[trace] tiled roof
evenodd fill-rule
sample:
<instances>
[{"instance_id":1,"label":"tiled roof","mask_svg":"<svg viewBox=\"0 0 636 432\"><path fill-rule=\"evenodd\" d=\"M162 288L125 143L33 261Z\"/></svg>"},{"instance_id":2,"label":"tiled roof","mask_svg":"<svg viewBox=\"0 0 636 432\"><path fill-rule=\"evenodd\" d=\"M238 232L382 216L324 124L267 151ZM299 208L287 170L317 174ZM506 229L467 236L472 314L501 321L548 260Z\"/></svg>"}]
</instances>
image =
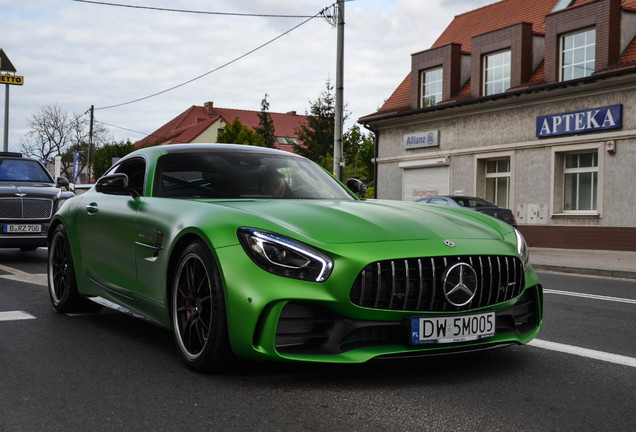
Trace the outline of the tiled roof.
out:
<instances>
[{"instance_id":1,"label":"tiled roof","mask_svg":"<svg viewBox=\"0 0 636 432\"><path fill-rule=\"evenodd\" d=\"M636 63L636 38L635 38L624 52L621 57L621 58L618 63L620 66L625 65L633 63Z\"/></svg>"},{"instance_id":2,"label":"tiled roof","mask_svg":"<svg viewBox=\"0 0 636 432\"><path fill-rule=\"evenodd\" d=\"M231 124L237 116L242 124L253 129L259 125L259 111L253 111L213 107L212 103L206 103L205 106L192 106L188 109L146 137L134 143L137 148L147 144L163 143L167 142L171 144L178 143L190 143L220 119ZM297 130L307 122L306 116L297 114L293 112L283 114L270 112L274 127L276 136L297 138ZM293 147L289 145L281 145L277 143L277 147L291 152Z\"/></svg>"},{"instance_id":3,"label":"tiled roof","mask_svg":"<svg viewBox=\"0 0 636 432\"><path fill-rule=\"evenodd\" d=\"M472 37L500 29L523 22L527 22L532 24L533 33L541 35L545 34L545 17L550 14L558 0L503 0L456 16L431 47L436 48L452 43L461 44L461 51L470 55ZM377 115L410 110L411 76L410 72L379 110L375 113L362 117L361 120L369 119ZM624 52L618 62L618 67L636 63L636 38ZM543 83L544 71L544 64L542 64L534 71L527 85L534 86ZM469 80L453 99L460 99L470 97L471 84ZM622 8L627 11L636 12L636 0L621 0ZM580 6L598 0L576 0L572 7Z\"/></svg>"},{"instance_id":4,"label":"tiled roof","mask_svg":"<svg viewBox=\"0 0 636 432\"><path fill-rule=\"evenodd\" d=\"M456 16L436 41L431 48L435 48L452 43L459 43L463 52L471 52L471 37L523 22L532 23L533 33L544 34L545 30L545 16L551 12L557 0L503 0Z\"/></svg>"},{"instance_id":5,"label":"tiled roof","mask_svg":"<svg viewBox=\"0 0 636 432\"><path fill-rule=\"evenodd\" d=\"M624 9L634 11L636 11L636 0L623 0L622 3L623 10Z\"/></svg>"},{"instance_id":6,"label":"tiled roof","mask_svg":"<svg viewBox=\"0 0 636 432\"><path fill-rule=\"evenodd\" d=\"M379 111L381 113L397 112L411 109L410 108L410 98L411 78L411 74L409 73L398 87L384 104Z\"/></svg>"}]
</instances>

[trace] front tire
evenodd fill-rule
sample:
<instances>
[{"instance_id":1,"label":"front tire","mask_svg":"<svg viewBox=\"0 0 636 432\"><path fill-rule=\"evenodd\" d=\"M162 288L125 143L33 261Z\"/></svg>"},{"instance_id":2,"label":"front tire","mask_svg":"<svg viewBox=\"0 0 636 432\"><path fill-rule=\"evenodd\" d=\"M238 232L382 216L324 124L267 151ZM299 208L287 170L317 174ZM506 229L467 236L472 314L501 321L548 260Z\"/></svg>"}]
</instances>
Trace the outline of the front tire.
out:
<instances>
[{"instance_id":1,"label":"front tire","mask_svg":"<svg viewBox=\"0 0 636 432\"><path fill-rule=\"evenodd\" d=\"M77 287L73 259L71 251L70 244L66 230L62 224L55 227L51 236L48 249L47 272L48 285L50 298L54 308L61 313L81 311L91 309L96 309L97 305L81 297L77 291Z\"/></svg>"},{"instance_id":2,"label":"front tire","mask_svg":"<svg viewBox=\"0 0 636 432\"><path fill-rule=\"evenodd\" d=\"M180 254L172 285L171 298L171 309L174 338L180 355L187 366L194 370L201 371L222 370L228 366L232 358L228 335L225 299L217 265L207 246L198 240L190 245Z\"/></svg>"}]
</instances>

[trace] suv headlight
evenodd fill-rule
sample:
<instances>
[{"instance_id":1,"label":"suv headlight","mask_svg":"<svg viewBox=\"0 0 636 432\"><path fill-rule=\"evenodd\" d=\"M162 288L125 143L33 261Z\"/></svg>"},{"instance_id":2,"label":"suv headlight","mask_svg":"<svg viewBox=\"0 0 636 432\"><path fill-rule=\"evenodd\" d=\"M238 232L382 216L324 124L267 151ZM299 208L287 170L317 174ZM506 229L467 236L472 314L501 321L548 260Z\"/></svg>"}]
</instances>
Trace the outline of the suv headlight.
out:
<instances>
[{"instance_id":1,"label":"suv headlight","mask_svg":"<svg viewBox=\"0 0 636 432\"><path fill-rule=\"evenodd\" d=\"M310 246L287 237L268 231L250 228L239 228L237 232L240 243L250 258L260 267L269 272L280 276L310 281L323 282L330 276L333 266L333 260L320 251Z\"/></svg>"},{"instance_id":2,"label":"suv headlight","mask_svg":"<svg viewBox=\"0 0 636 432\"><path fill-rule=\"evenodd\" d=\"M517 251L522 262L524 270L528 267L529 263L529 252L527 244L524 238L520 232L515 228L514 229L516 239L516 243Z\"/></svg>"},{"instance_id":3,"label":"suv headlight","mask_svg":"<svg viewBox=\"0 0 636 432\"><path fill-rule=\"evenodd\" d=\"M57 206L56 211L58 211L62 206L69 198L61 198L57 200Z\"/></svg>"}]
</instances>

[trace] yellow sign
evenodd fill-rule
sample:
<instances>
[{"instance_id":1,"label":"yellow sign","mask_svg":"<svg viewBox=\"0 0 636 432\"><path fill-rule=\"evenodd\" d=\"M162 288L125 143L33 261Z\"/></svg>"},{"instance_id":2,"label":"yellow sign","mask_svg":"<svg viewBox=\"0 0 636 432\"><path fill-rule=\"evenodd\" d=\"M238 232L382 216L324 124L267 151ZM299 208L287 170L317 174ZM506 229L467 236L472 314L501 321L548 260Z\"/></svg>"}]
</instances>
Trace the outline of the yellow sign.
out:
<instances>
[{"instance_id":1,"label":"yellow sign","mask_svg":"<svg viewBox=\"0 0 636 432\"><path fill-rule=\"evenodd\" d=\"M24 78L25 77L16 75L0 74L0 84L21 85L25 84L24 83Z\"/></svg>"}]
</instances>

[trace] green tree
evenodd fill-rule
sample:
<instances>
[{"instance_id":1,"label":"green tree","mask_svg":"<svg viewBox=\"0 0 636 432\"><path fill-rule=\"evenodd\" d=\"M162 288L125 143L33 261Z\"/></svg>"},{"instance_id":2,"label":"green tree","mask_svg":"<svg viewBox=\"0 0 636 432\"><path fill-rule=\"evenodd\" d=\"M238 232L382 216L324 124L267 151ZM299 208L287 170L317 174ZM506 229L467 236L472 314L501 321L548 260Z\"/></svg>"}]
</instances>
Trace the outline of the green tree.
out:
<instances>
[{"instance_id":1,"label":"green tree","mask_svg":"<svg viewBox=\"0 0 636 432\"><path fill-rule=\"evenodd\" d=\"M88 143L83 142L71 147L69 146L62 154L62 161L60 175L67 178L72 183L88 183L90 179L85 179L85 174L83 174L75 180L73 177L74 169L74 153L79 151L80 159L80 173L84 173L86 165L86 161L88 160Z\"/></svg>"},{"instance_id":2,"label":"green tree","mask_svg":"<svg viewBox=\"0 0 636 432\"><path fill-rule=\"evenodd\" d=\"M333 161L334 128L335 118L335 100L333 92L333 86L329 80L326 81L326 87L315 101L310 102L310 110L305 112L307 119L307 124L301 126L297 131L298 137L302 144L294 144L294 148L295 152L310 159L311 160L318 163L330 171L334 168L328 165L330 160Z\"/></svg>"},{"instance_id":3,"label":"green tree","mask_svg":"<svg viewBox=\"0 0 636 432\"><path fill-rule=\"evenodd\" d=\"M97 179L103 175L112 165L114 158L120 158L130 153L136 149L130 141L122 142L116 143L106 144L96 150L93 157L93 176Z\"/></svg>"},{"instance_id":4,"label":"green tree","mask_svg":"<svg viewBox=\"0 0 636 432\"><path fill-rule=\"evenodd\" d=\"M374 182L374 168L373 164L374 150L374 137L372 133L364 134L356 123L343 135L343 150L345 162L344 175L345 179L353 177L358 179L369 185Z\"/></svg>"},{"instance_id":5,"label":"green tree","mask_svg":"<svg viewBox=\"0 0 636 432\"><path fill-rule=\"evenodd\" d=\"M261 103L261 111L258 115L259 121L259 125L255 129L256 134L261 137L263 146L271 148L274 148L276 143L275 130L273 121L269 112L269 104L267 100L268 95L266 93Z\"/></svg>"},{"instance_id":6,"label":"green tree","mask_svg":"<svg viewBox=\"0 0 636 432\"><path fill-rule=\"evenodd\" d=\"M241 123L239 118L237 116L231 124L227 124L222 133L218 134L217 141L219 143L232 143L236 144L259 145L262 143L260 136L256 134L253 130Z\"/></svg>"}]
</instances>

